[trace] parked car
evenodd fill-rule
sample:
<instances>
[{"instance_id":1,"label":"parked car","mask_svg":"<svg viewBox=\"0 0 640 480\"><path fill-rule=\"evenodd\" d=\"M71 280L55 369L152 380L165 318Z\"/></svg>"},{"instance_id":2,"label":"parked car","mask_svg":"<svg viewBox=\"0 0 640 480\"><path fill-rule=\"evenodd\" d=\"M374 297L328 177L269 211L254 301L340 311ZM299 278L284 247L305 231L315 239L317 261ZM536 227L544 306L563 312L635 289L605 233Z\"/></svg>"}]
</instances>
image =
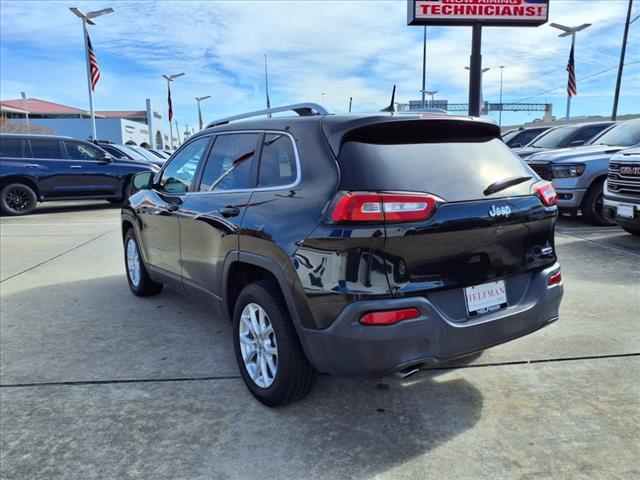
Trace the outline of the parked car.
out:
<instances>
[{"instance_id":1,"label":"parked car","mask_svg":"<svg viewBox=\"0 0 640 480\"><path fill-rule=\"evenodd\" d=\"M510 130L503 135L502 138L505 144L511 148L517 148L525 146L538 136L552 127L548 126L540 126L538 127L521 127L517 129Z\"/></svg>"},{"instance_id":2,"label":"parked car","mask_svg":"<svg viewBox=\"0 0 640 480\"><path fill-rule=\"evenodd\" d=\"M67 137L35 135L0 134L0 209L4 215L25 215L31 213L39 202L60 200L103 199L118 203L123 200L127 194L130 180L135 173L159 170L148 164L113 158L104 150L92 143Z\"/></svg>"},{"instance_id":3,"label":"parked car","mask_svg":"<svg viewBox=\"0 0 640 480\"><path fill-rule=\"evenodd\" d=\"M536 153L549 150L581 146L588 143L599 134L608 128L615 124L615 122L604 122L564 125L552 128L546 131L537 137L524 147L514 149L514 152L524 159Z\"/></svg>"},{"instance_id":4,"label":"parked car","mask_svg":"<svg viewBox=\"0 0 640 480\"><path fill-rule=\"evenodd\" d=\"M640 119L622 122L607 130L591 141L589 145L575 148L568 148L539 153L532 155L526 159L530 167L538 173L541 178L552 181L558 195L558 206L561 212L575 214L581 211L585 219L593 225L613 225L612 220L603 214L602 208L603 194L603 185L608 173L609 159L616 153L640 143Z\"/></svg>"},{"instance_id":5,"label":"parked car","mask_svg":"<svg viewBox=\"0 0 640 480\"><path fill-rule=\"evenodd\" d=\"M165 160L169 158L170 158L170 154L162 150L154 149L149 149L149 151L153 153L160 158Z\"/></svg>"},{"instance_id":6,"label":"parked car","mask_svg":"<svg viewBox=\"0 0 640 480\"><path fill-rule=\"evenodd\" d=\"M134 176L135 192L122 208L122 225L127 277L132 292L140 297L159 293L164 284L172 285L232 320L235 354L242 377L254 397L273 407L301 398L312 388L317 371L346 376L383 375L396 371L404 372L468 354L526 335L556 320L563 290L554 244L555 192L503 144L497 124L450 115L331 115L318 105L301 104L222 119L187 140L158 173ZM296 111L301 117L250 118L287 110Z\"/></svg>"},{"instance_id":7,"label":"parked car","mask_svg":"<svg viewBox=\"0 0 640 480\"><path fill-rule=\"evenodd\" d=\"M98 142L98 145L103 149L110 153L115 158L121 158L144 163L150 163L160 167L165 163L156 157L151 159L135 150L130 147L132 146L115 144L104 142Z\"/></svg>"},{"instance_id":8,"label":"parked car","mask_svg":"<svg viewBox=\"0 0 640 480\"><path fill-rule=\"evenodd\" d=\"M605 216L613 220L625 230L633 235L640 236L640 146L619 152L612 157L609 164L608 176L605 182L603 203Z\"/></svg>"},{"instance_id":9,"label":"parked car","mask_svg":"<svg viewBox=\"0 0 640 480\"><path fill-rule=\"evenodd\" d=\"M161 166L165 163L166 159L165 158L161 158L157 155L146 149L142 147L133 145L127 145L128 148L135 151L137 153L142 156L148 161L157 165Z\"/></svg>"}]
</instances>

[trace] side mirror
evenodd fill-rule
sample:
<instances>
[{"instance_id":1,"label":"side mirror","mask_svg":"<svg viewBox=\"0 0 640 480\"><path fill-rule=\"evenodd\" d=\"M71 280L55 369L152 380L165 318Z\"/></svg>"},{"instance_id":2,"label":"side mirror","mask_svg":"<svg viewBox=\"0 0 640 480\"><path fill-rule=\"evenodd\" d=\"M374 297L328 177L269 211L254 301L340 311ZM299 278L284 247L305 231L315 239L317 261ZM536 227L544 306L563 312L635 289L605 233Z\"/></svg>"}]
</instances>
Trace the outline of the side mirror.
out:
<instances>
[{"instance_id":1,"label":"side mirror","mask_svg":"<svg viewBox=\"0 0 640 480\"><path fill-rule=\"evenodd\" d=\"M105 163L111 163L113 160L112 156L110 154L106 154L99 158L99 161Z\"/></svg>"},{"instance_id":2,"label":"side mirror","mask_svg":"<svg viewBox=\"0 0 640 480\"><path fill-rule=\"evenodd\" d=\"M518 148L522 147L522 144L520 143L514 143L510 145L510 148Z\"/></svg>"},{"instance_id":3,"label":"side mirror","mask_svg":"<svg viewBox=\"0 0 640 480\"><path fill-rule=\"evenodd\" d=\"M585 141L583 140L575 140L571 142L570 142L569 146L571 147L575 146L579 146L584 145Z\"/></svg>"},{"instance_id":4,"label":"side mirror","mask_svg":"<svg viewBox=\"0 0 640 480\"><path fill-rule=\"evenodd\" d=\"M132 193L142 190L148 190L152 188L153 184L154 172L150 171L146 171L144 172L140 172L134 175L131 182L132 187Z\"/></svg>"}]
</instances>

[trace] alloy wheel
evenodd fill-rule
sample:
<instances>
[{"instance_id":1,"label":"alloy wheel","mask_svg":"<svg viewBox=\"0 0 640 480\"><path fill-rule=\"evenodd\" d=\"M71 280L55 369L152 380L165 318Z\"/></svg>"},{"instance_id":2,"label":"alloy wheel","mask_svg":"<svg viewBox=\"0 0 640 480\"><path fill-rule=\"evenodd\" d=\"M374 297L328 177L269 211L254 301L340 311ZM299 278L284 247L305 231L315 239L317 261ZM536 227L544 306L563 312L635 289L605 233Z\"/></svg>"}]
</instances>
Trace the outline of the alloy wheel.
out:
<instances>
[{"instance_id":1,"label":"alloy wheel","mask_svg":"<svg viewBox=\"0 0 640 480\"><path fill-rule=\"evenodd\" d=\"M5 202L8 208L16 213L20 213L31 209L33 205L33 201L29 191L23 187L17 186L12 188L5 193Z\"/></svg>"},{"instance_id":2,"label":"alloy wheel","mask_svg":"<svg viewBox=\"0 0 640 480\"><path fill-rule=\"evenodd\" d=\"M255 303L249 303L243 309L239 324L239 337L241 353L244 365L252 380L256 385L262 388L269 388L273 383L277 374L278 364L278 352L275 334L273 327L265 310L259 305Z\"/></svg>"},{"instance_id":3,"label":"alloy wheel","mask_svg":"<svg viewBox=\"0 0 640 480\"><path fill-rule=\"evenodd\" d=\"M129 239L127 243L127 267L131 283L136 287L138 287L140 283L141 271L140 258L137 246L135 240Z\"/></svg>"}]
</instances>

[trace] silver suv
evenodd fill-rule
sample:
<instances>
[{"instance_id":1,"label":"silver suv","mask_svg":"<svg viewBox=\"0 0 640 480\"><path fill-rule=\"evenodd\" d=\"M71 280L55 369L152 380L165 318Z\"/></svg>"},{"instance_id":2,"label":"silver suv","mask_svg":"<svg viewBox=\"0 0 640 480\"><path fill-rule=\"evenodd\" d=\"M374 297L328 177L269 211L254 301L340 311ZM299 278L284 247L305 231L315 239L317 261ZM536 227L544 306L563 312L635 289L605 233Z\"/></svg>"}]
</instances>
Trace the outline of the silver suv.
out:
<instances>
[{"instance_id":1,"label":"silver suv","mask_svg":"<svg viewBox=\"0 0 640 480\"><path fill-rule=\"evenodd\" d=\"M607 176L610 158L616 153L640 143L640 118L623 122L602 133L588 144L582 147L560 149L532 155L525 160L543 179L552 181L558 196L558 206L561 212L574 213L581 211L585 219L593 225L613 225L613 221L603 213L603 186Z\"/></svg>"},{"instance_id":2,"label":"silver suv","mask_svg":"<svg viewBox=\"0 0 640 480\"><path fill-rule=\"evenodd\" d=\"M604 214L612 219L629 233L640 236L640 146L619 153L613 156L610 162L608 175L604 190Z\"/></svg>"}]
</instances>

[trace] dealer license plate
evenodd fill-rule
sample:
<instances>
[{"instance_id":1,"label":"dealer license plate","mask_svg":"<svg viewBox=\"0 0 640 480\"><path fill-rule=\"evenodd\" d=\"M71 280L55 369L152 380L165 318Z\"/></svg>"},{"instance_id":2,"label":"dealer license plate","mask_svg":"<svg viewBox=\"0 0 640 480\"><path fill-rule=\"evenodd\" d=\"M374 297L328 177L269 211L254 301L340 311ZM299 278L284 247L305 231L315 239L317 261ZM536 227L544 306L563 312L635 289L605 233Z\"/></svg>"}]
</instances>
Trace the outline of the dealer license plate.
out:
<instances>
[{"instance_id":1,"label":"dealer license plate","mask_svg":"<svg viewBox=\"0 0 640 480\"><path fill-rule=\"evenodd\" d=\"M617 216L620 217L624 218L633 219L634 217L634 205L630 204L619 203L617 207Z\"/></svg>"},{"instance_id":2,"label":"dealer license plate","mask_svg":"<svg viewBox=\"0 0 640 480\"><path fill-rule=\"evenodd\" d=\"M502 280L498 281L470 287L464 289L468 317L473 317L499 310L507 306L507 300L505 282Z\"/></svg>"}]
</instances>

